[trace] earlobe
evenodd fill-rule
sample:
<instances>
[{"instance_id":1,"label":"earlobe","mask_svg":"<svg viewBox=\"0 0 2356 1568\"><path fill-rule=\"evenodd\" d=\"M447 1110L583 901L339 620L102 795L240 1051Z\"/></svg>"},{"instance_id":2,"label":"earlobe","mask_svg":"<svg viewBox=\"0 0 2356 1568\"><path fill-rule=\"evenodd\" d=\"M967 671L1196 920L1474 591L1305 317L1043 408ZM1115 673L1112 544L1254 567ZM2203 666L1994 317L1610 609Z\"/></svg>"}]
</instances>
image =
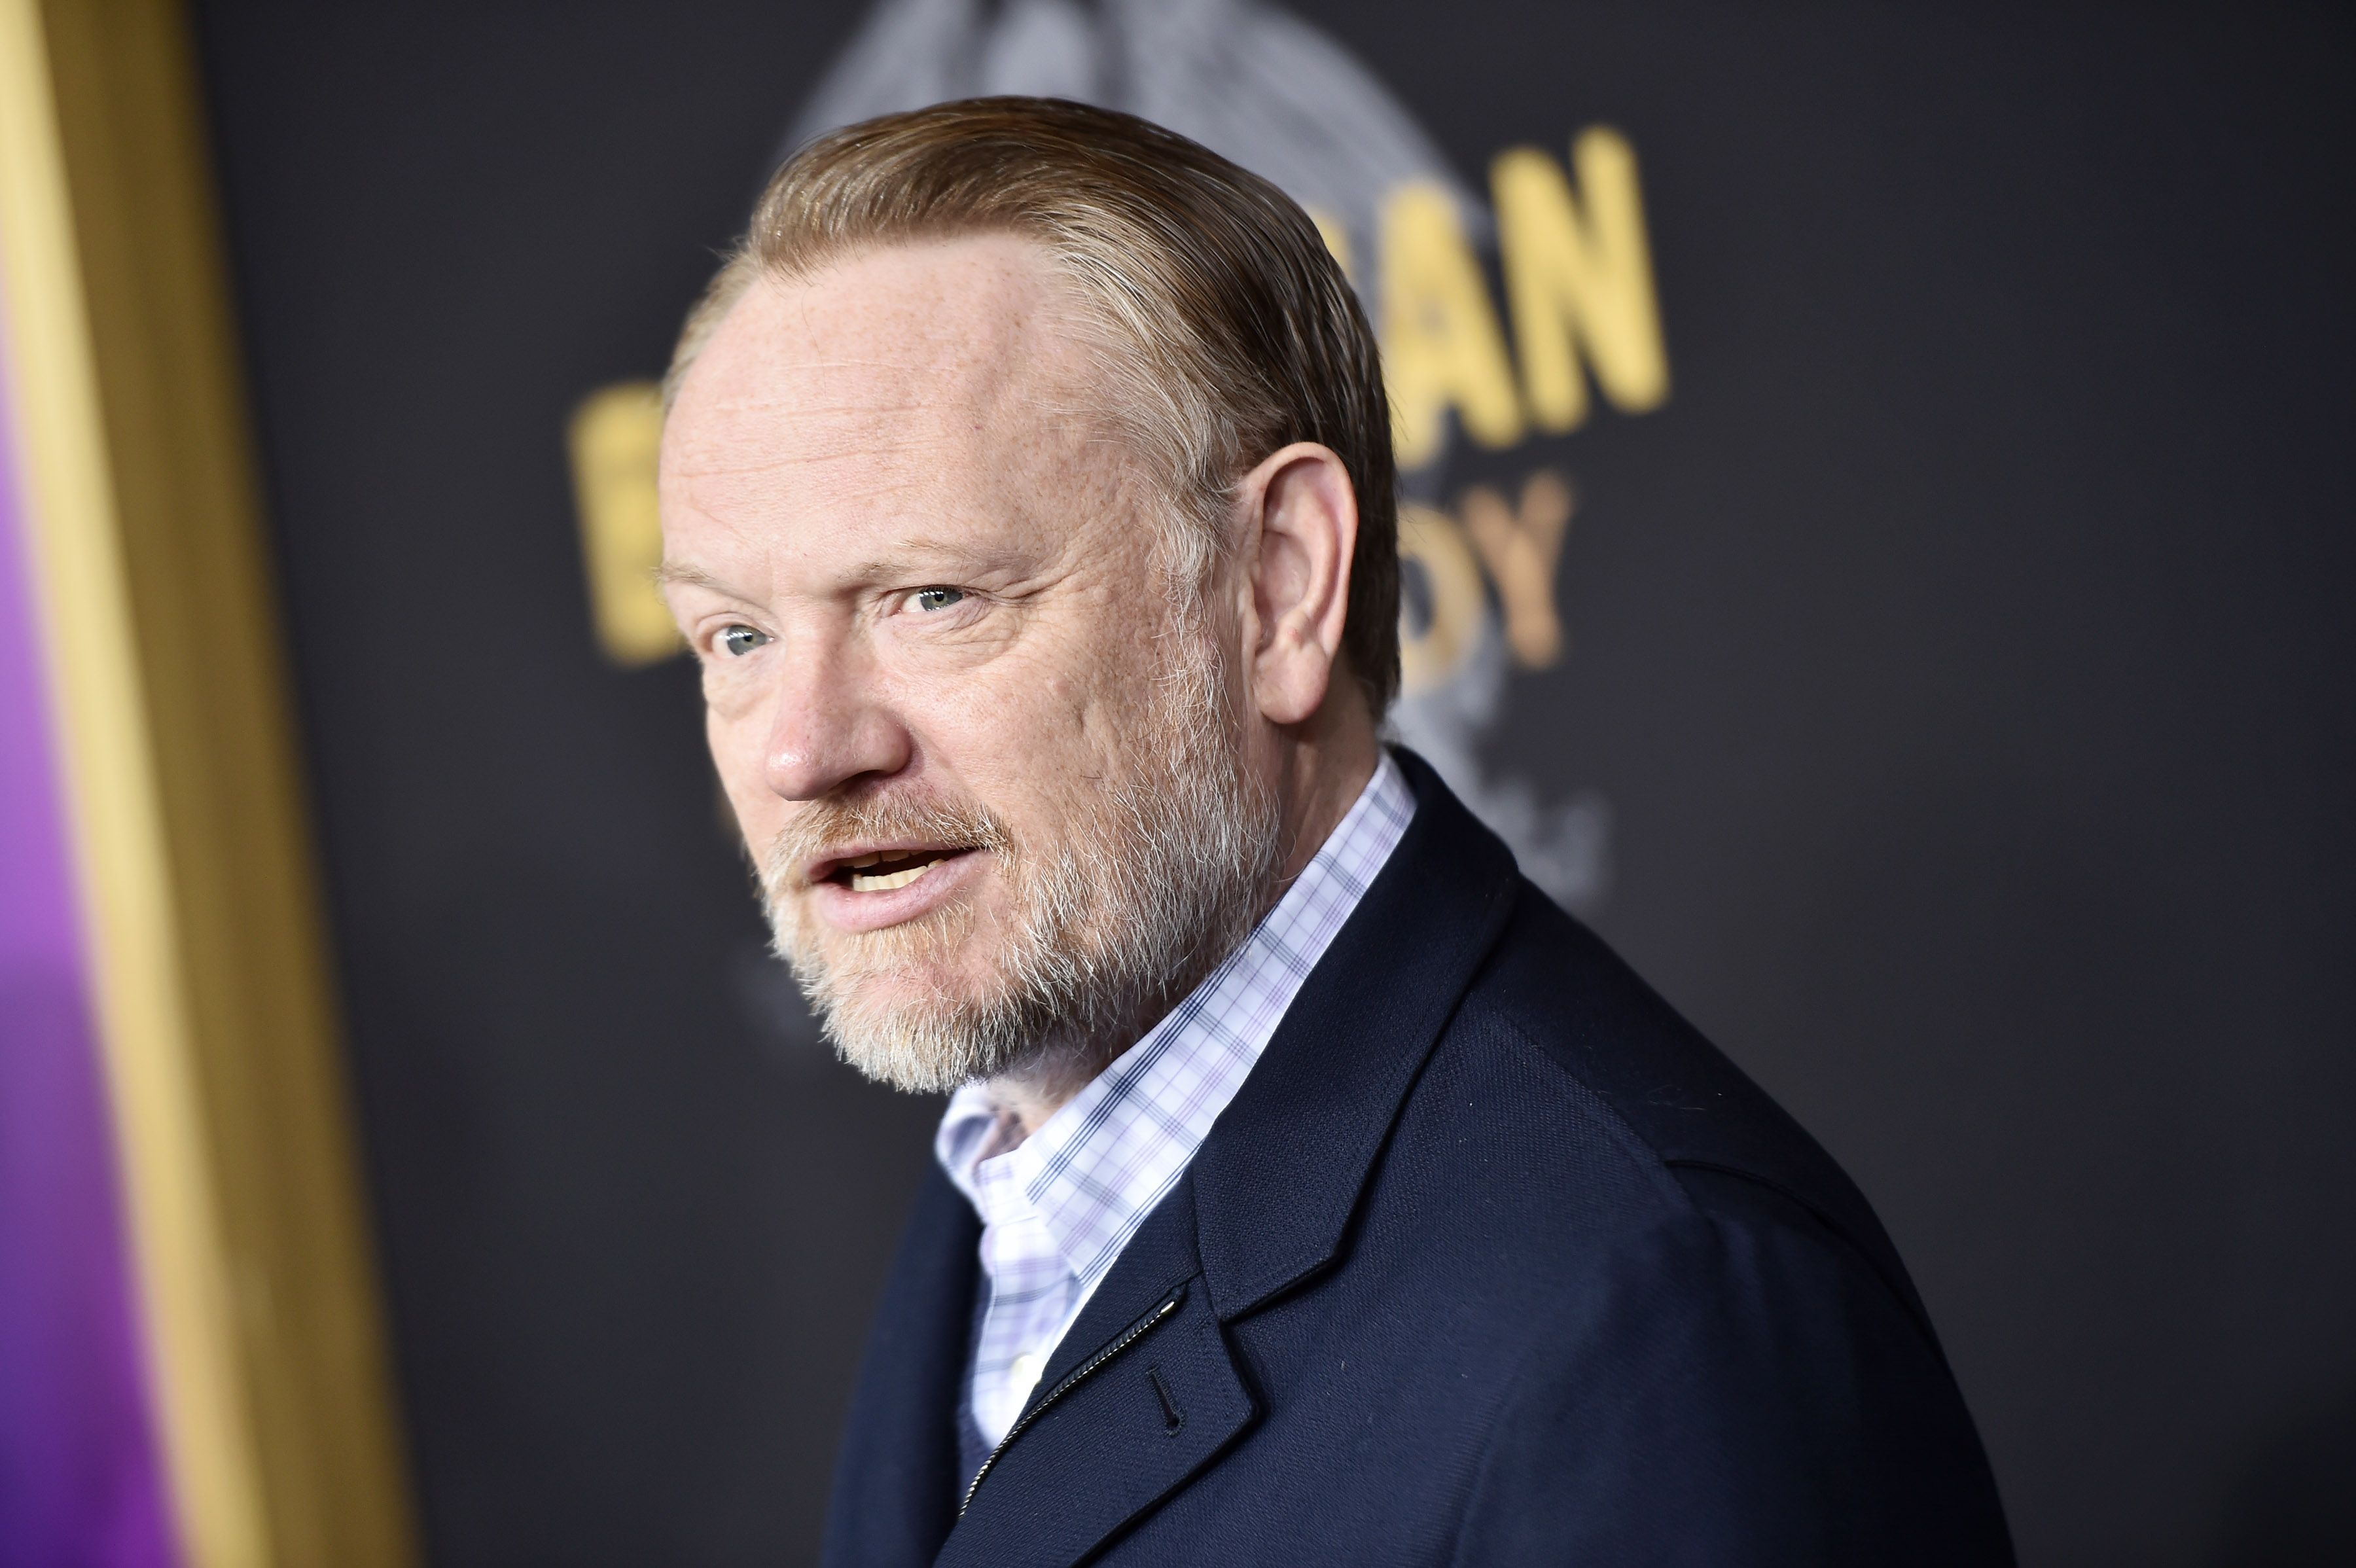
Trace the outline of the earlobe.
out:
<instances>
[{"instance_id":1,"label":"earlobe","mask_svg":"<svg viewBox=\"0 0 2356 1568\"><path fill-rule=\"evenodd\" d=\"M1268 722L1287 726L1304 723L1319 713L1330 690L1343 637L1358 522L1355 490L1338 454L1317 443L1297 443L1272 455L1249 474L1240 490L1254 517L1257 548L1250 556L1251 674L1255 702Z\"/></svg>"}]
</instances>

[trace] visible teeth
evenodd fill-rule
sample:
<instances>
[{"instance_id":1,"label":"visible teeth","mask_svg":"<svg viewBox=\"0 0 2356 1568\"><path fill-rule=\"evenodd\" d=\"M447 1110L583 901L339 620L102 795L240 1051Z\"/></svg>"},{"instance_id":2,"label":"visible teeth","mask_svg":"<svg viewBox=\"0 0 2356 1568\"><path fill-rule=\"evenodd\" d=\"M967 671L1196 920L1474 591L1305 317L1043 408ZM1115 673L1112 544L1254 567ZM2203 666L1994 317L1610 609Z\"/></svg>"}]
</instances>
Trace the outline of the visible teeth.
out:
<instances>
[{"instance_id":1,"label":"visible teeth","mask_svg":"<svg viewBox=\"0 0 2356 1568\"><path fill-rule=\"evenodd\" d=\"M867 854L849 861L846 865L854 868L862 868L874 865L884 857L879 853Z\"/></svg>"},{"instance_id":2,"label":"visible teeth","mask_svg":"<svg viewBox=\"0 0 2356 1568\"><path fill-rule=\"evenodd\" d=\"M854 871L850 879L853 891L868 892L891 890L912 884L933 868L937 861L926 861L903 869L884 874L862 875Z\"/></svg>"}]
</instances>

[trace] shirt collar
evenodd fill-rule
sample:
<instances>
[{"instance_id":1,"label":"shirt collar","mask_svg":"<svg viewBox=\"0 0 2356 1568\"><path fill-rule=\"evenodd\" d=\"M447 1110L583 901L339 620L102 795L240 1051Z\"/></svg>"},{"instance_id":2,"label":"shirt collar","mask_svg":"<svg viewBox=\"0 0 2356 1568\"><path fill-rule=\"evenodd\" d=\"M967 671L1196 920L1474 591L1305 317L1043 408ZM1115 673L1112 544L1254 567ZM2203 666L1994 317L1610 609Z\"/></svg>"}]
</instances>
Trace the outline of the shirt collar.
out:
<instances>
[{"instance_id":1,"label":"shirt collar","mask_svg":"<svg viewBox=\"0 0 2356 1568\"><path fill-rule=\"evenodd\" d=\"M1367 785L1307 867L1243 943L1156 1026L1026 1139L980 1083L962 1086L953 1096L936 1137L936 1157L987 1224L1003 1223L1023 1209L1037 1216L1081 1287L1091 1289L1183 1171L1257 1060L1306 978L1403 836L1417 807L1413 793L1387 751Z\"/></svg>"}]
</instances>

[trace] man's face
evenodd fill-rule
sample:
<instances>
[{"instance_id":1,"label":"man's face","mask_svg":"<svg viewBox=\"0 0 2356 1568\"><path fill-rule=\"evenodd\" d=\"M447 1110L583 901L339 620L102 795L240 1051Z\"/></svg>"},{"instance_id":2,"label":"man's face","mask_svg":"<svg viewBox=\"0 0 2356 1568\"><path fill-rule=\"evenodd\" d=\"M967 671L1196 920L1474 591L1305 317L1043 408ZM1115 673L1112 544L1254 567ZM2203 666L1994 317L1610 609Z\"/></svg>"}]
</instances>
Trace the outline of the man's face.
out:
<instances>
[{"instance_id":1,"label":"man's face","mask_svg":"<svg viewBox=\"0 0 2356 1568\"><path fill-rule=\"evenodd\" d=\"M1171 584L1157 545L1154 502L1135 458L1107 435L1087 349L1040 252L1013 237L981 237L864 252L804 283L756 283L704 347L669 417L660 467L668 594L703 671L709 744L762 880L777 940L848 1058L879 1078L924 1090L1008 1070L1039 1051L1141 1026L1243 934L1270 883L1278 833L1272 808L1246 778L1237 746L1231 613Z\"/></svg>"}]
</instances>

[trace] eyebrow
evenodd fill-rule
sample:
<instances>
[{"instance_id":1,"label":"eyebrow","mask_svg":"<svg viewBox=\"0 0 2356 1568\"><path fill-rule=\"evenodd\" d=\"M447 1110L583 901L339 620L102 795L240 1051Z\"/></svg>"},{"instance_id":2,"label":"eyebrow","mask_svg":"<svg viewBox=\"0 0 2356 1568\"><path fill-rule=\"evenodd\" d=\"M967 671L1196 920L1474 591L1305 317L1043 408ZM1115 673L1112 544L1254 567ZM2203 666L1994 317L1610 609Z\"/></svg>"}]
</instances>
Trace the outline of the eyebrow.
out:
<instances>
[{"instance_id":1,"label":"eyebrow","mask_svg":"<svg viewBox=\"0 0 2356 1568\"><path fill-rule=\"evenodd\" d=\"M890 553L860 563L846 575L853 580L873 581L900 576L909 570L910 557L935 556L948 564L953 571L980 572L998 564L993 552L977 549L949 537L908 536L894 542ZM751 602L751 597L710 570L693 563L665 561L651 571L650 581L659 590L674 585L696 586L741 602Z\"/></svg>"},{"instance_id":2,"label":"eyebrow","mask_svg":"<svg viewBox=\"0 0 2356 1568\"><path fill-rule=\"evenodd\" d=\"M886 553L862 562L851 575L869 580L902 575L920 561L948 566L951 571L978 572L998 564L999 553L984 548L980 550L954 537L911 535L894 541Z\"/></svg>"},{"instance_id":3,"label":"eyebrow","mask_svg":"<svg viewBox=\"0 0 2356 1568\"><path fill-rule=\"evenodd\" d=\"M658 590L676 585L701 586L728 597L740 598L744 596L707 569L690 564L665 561L652 571L651 579Z\"/></svg>"}]
</instances>

